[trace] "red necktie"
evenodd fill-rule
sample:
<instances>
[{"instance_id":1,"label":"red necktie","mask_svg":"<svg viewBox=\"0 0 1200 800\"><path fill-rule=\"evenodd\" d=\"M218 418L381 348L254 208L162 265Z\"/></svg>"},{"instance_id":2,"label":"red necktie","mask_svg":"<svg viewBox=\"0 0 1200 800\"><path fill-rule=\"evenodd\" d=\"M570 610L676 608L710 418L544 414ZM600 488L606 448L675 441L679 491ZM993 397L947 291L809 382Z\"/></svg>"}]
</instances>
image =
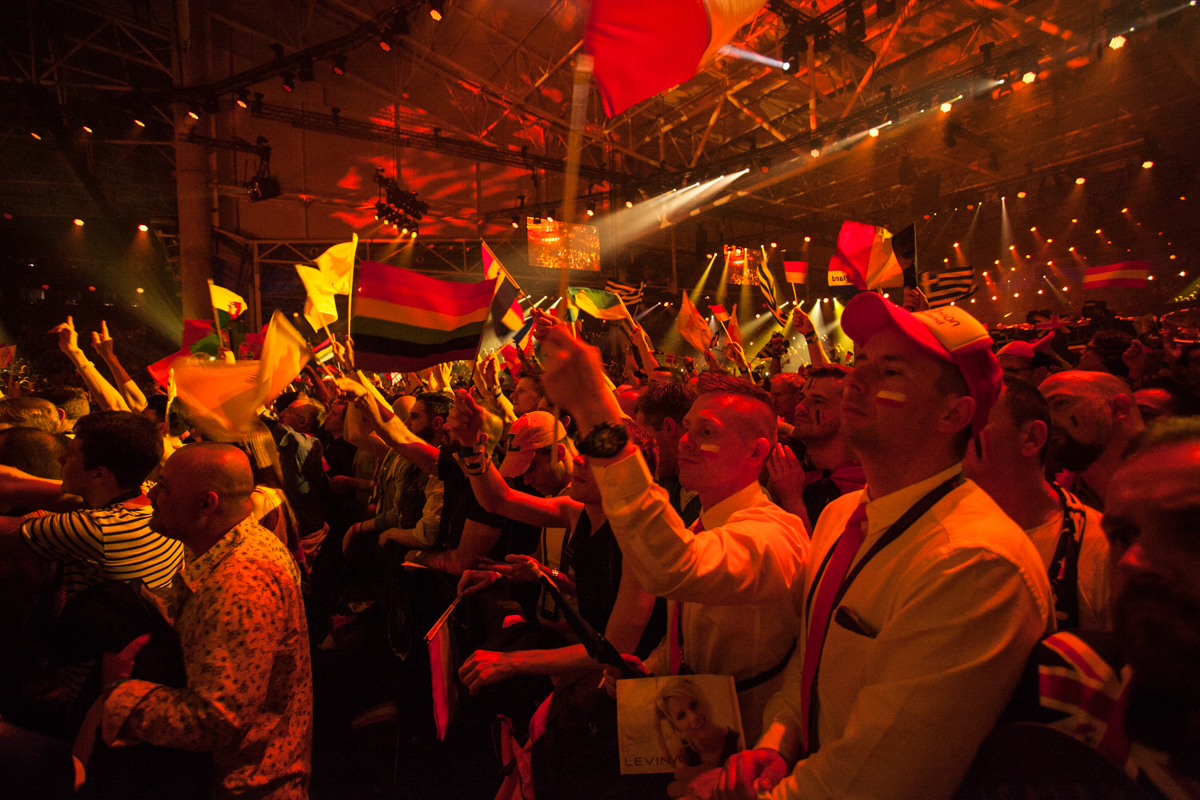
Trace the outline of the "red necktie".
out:
<instances>
[{"instance_id":1,"label":"red necktie","mask_svg":"<svg viewBox=\"0 0 1200 800\"><path fill-rule=\"evenodd\" d=\"M682 662L682 602L677 601L674 605L674 614L672 623L668 632L669 656L670 675L678 675ZM702 518L698 517L691 529L694 533L702 532L704 528Z\"/></svg>"},{"instance_id":2,"label":"red necktie","mask_svg":"<svg viewBox=\"0 0 1200 800\"><path fill-rule=\"evenodd\" d=\"M806 752L810 741L809 730L811 693L828 627L833 611L833 601L866 535L866 504L859 504L847 522L845 529L823 574L813 605L802 669L801 717L803 724L803 741Z\"/></svg>"}]
</instances>

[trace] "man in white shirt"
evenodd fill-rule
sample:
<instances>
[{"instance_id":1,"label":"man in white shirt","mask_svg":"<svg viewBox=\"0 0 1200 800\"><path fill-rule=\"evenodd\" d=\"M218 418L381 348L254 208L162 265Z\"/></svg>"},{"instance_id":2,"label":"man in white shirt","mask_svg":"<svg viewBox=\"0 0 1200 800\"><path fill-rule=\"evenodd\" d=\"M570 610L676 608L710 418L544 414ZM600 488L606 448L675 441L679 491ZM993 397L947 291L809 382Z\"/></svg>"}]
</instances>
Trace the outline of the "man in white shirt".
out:
<instances>
[{"instance_id":1,"label":"man in white shirt","mask_svg":"<svg viewBox=\"0 0 1200 800\"><path fill-rule=\"evenodd\" d=\"M783 667L795 644L800 623L790 595L803 570L808 544L802 521L772 503L763 493L757 480L775 444L776 420L768 394L756 385L727 376L701 376L698 397L683 420L684 434L679 442L679 479L683 488L699 493L702 509L698 523L686 527L670 504L667 491L655 483L644 460L628 440L617 401L605 385L598 351L555 329L543 341L544 385L551 400L561 403L578 423L580 452L588 456L605 511L625 560L646 592L668 598L668 635L645 663L654 675L678 674L680 670L734 676L746 736L757 736L764 702L781 683Z\"/></svg>"},{"instance_id":2,"label":"man in white shirt","mask_svg":"<svg viewBox=\"0 0 1200 800\"><path fill-rule=\"evenodd\" d=\"M832 501L816 525L800 598L805 603L802 645L788 665L783 689L769 701L757 747L732 757L716 780L693 789L717 798L950 798L1009 698L1036 641L1054 627L1045 569L1026 536L979 487L962 478L960 463L970 436L983 428L1000 389L1001 371L985 329L961 309L950 307L910 314L873 293L862 293L846 306L841 325L859 347L855 368L845 382L841 428L862 462L868 487Z\"/></svg>"}]
</instances>

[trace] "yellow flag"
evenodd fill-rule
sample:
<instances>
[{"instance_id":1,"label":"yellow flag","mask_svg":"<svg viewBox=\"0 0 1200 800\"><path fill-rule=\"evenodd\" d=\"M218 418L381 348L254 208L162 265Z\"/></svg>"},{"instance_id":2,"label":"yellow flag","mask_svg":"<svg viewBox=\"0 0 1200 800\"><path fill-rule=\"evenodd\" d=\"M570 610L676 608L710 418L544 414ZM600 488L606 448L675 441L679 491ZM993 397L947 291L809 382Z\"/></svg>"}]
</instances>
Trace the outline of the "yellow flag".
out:
<instances>
[{"instance_id":1,"label":"yellow flag","mask_svg":"<svg viewBox=\"0 0 1200 800\"><path fill-rule=\"evenodd\" d=\"M237 319L247 308L246 301L238 294L216 284L209 280L211 304L215 310L227 312L230 319Z\"/></svg>"},{"instance_id":2,"label":"yellow flag","mask_svg":"<svg viewBox=\"0 0 1200 800\"><path fill-rule=\"evenodd\" d=\"M686 291L683 291L679 314L676 319L676 327L683 338L692 346L703 353L709 350L711 339L711 333L707 324L690 300Z\"/></svg>"},{"instance_id":3,"label":"yellow flag","mask_svg":"<svg viewBox=\"0 0 1200 800\"><path fill-rule=\"evenodd\" d=\"M306 289L307 297L304 309L304 316L315 331L319 331L325 326L334 322L338 319L333 287L329 282L327 274L318 269L297 264L295 267Z\"/></svg>"},{"instance_id":4,"label":"yellow flag","mask_svg":"<svg viewBox=\"0 0 1200 800\"><path fill-rule=\"evenodd\" d=\"M350 294L358 240L356 232L352 237L352 241L335 245L331 247L315 259L319 269L326 278L333 294Z\"/></svg>"},{"instance_id":5,"label":"yellow flag","mask_svg":"<svg viewBox=\"0 0 1200 800\"><path fill-rule=\"evenodd\" d=\"M185 402L204 431L215 438L233 438L247 433L255 420L260 408L274 400L298 375L312 354L303 338L277 310L273 316L265 337L260 361L241 361L233 364L211 363L180 363L175 368L175 379L179 398Z\"/></svg>"}]
</instances>

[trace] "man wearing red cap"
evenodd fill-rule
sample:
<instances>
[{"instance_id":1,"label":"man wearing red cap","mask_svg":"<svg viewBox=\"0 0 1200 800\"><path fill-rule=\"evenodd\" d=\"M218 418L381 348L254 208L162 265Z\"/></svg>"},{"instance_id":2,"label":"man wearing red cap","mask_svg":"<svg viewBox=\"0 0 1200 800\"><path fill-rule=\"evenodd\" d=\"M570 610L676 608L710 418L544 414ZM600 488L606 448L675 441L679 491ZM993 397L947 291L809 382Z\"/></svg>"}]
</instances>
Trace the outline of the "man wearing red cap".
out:
<instances>
[{"instance_id":1,"label":"man wearing red cap","mask_svg":"<svg viewBox=\"0 0 1200 800\"><path fill-rule=\"evenodd\" d=\"M784 687L768 704L758 748L735 755L714 782L714 798L800 797L950 798L1007 702L1036 641L1054 628L1050 588L1036 549L981 488L963 478L960 463L971 435L984 427L1001 388L1001 370L984 327L956 306L910 314L873 293L862 293L846 306L841 325L859 347L856 366L845 382L841 429L861 460L868 488L833 500L817 522L801 589L805 609L802 643L788 667Z\"/></svg>"},{"instance_id":2,"label":"man wearing red cap","mask_svg":"<svg viewBox=\"0 0 1200 800\"><path fill-rule=\"evenodd\" d=\"M1058 363L1051 346L1054 336L1053 332L1034 342L1018 341L1009 342L997 351L998 360L1005 373L1014 375L1030 382L1036 387L1052 374L1054 368Z\"/></svg>"}]
</instances>

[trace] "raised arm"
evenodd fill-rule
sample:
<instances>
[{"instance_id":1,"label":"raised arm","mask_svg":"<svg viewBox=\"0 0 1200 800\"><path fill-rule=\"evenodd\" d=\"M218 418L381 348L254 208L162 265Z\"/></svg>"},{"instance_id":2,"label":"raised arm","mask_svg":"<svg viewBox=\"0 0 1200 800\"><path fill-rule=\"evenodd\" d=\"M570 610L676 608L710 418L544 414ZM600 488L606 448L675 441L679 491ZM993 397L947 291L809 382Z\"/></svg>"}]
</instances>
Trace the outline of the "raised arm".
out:
<instances>
[{"instance_id":1,"label":"raised arm","mask_svg":"<svg viewBox=\"0 0 1200 800\"><path fill-rule=\"evenodd\" d=\"M792 318L795 329L803 335L809 350L810 361L813 367L825 366L831 363L821 343L810 318L797 306Z\"/></svg>"},{"instance_id":2,"label":"raised arm","mask_svg":"<svg viewBox=\"0 0 1200 800\"><path fill-rule=\"evenodd\" d=\"M113 341L108 331L106 322L102 320L100 332L92 331L92 343L94 348L107 365L122 396L131 410L139 413L147 407L147 401L141 389L130 377L115 355L113 347Z\"/></svg>"},{"instance_id":3,"label":"raised arm","mask_svg":"<svg viewBox=\"0 0 1200 800\"><path fill-rule=\"evenodd\" d=\"M94 401L104 410L114 410L129 411L130 409L122 395L99 373L95 366L78 346L78 335L71 317L48 332L57 335L60 350L69 358L84 381Z\"/></svg>"}]
</instances>

